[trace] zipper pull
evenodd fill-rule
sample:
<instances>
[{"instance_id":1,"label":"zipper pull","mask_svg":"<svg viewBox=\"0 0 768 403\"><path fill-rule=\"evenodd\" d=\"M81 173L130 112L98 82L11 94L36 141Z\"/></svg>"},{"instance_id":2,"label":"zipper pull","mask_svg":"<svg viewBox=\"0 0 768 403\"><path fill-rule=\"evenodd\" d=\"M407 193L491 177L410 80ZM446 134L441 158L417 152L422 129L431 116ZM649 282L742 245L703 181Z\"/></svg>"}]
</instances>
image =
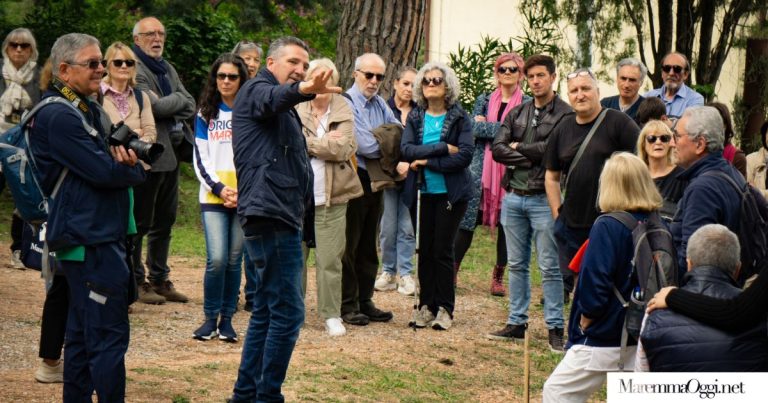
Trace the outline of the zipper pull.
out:
<instances>
[{"instance_id":1,"label":"zipper pull","mask_svg":"<svg viewBox=\"0 0 768 403\"><path fill-rule=\"evenodd\" d=\"M452 210L452 205L450 201L447 201L447 210L450 211Z\"/></svg>"},{"instance_id":2,"label":"zipper pull","mask_svg":"<svg viewBox=\"0 0 768 403\"><path fill-rule=\"evenodd\" d=\"M288 146L286 144L284 147L284 157L288 156L287 155Z\"/></svg>"}]
</instances>

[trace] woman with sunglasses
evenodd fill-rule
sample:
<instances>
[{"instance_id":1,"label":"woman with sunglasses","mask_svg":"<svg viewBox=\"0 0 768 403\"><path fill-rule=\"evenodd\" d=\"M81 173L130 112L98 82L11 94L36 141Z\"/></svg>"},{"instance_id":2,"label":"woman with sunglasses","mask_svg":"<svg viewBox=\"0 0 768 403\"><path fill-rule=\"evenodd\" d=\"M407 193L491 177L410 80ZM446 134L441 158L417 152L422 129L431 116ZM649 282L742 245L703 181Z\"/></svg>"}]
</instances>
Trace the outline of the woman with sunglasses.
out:
<instances>
[{"instance_id":1,"label":"woman with sunglasses","mask_svg":"<svg viewBox=\"0 0 768 403\"><path fill-rule=\"evenodd\" d=\"M103 97L103 107L113 123L122 122L132 130L137 133L142 141L154 143L156 139L156 130L155 121L149 101L149 95L136 89L136 56L131 48L120 42L115 42L106 49L104 63L106 70L106 75L101 82L101 90ZM154 294L151 288L149 293Z\"/></svg>"},{"instance_id":2,"label":"woman with sunglasses","mask_svg":"<svg viewBox=\"0 0 768 403\"><path fill-rule=\"evenodd\" d=\"M200 109L195 121L195 142L193 166L200 182L199 199L201 208L207 255L204 282L203 309L206 321L193 333L193 338L204 341L216 337L227 342L237 342L238 336L232 325L232 317L235 313L241 278L241 264L243 245L243 232L237 217L237 185L232 144L232 107L238 91L248 78L248 70L242 58L230 53L222 55L214 62L198 103Z\"/></svg>"},{"instance_id":3,"label":"woman with sunglasses","mask_svg":"<svg viewBox=\"0 0 768 403\"><path fill-rule=\"evenodd\" d=\"M531 99L522 93L521 84L524 78L523 69L524 59L515 53L504 53L497 58L494 64L493 76L498 88L489 94L481 94L476 100L473 113L474 118L472 123L475 146L470 170L472 175L474 194L468 204L467 211L461 221L460 228L455 240L455 271L457 276L462 261L472 242L475 227L479 221L493 228L499 226L496 242L496 263L493 269L490 293L496 296L505 296L503 277L507 262L506 241L498 220L504 192L501 183L505 170L505 165L494 162L490 148L497 130L510 110L522 103Z\"/></svg>"},{"instance_id":4,"label":"woman with sunglasses","mask_svg":"<svg viewBox=\"0 0 768 403\"><path fill-rule=\"evenodd\" d=\"M637 153L640 158L648 167L651 175L663 199L663 205L660 211L661 217L670 223L677 208L677 204L684 192L687 182L677 179L677 175L685 169L674 164L673 157L672 131L667 124L659 120L650 120L645 125L638 136Z\"/></svg>"},{"instance_id":5,"label":"woman with sunglasses","mask_svg":"<svg viewBox=\"0 0 768 403\"><path fill-rule=\"evenodd\" d=\"M429 326L438 330L447 330L452 326L455 301L453 242L473 191L469 168L472 159L473 145L471 119L457 102L460 91L459 82L451 68L441 63L428 63L420 69L415 79L414 95L417 105L409 114L401 143L401 158L410 164L410 170L406 179L403 198L406 205L411 205L421 192L418 220L419 237L418 272L420 289L418 306L410 325L420 329Z\"/></svg>"},{"instance_id":6,"label":"woman with sunglasses","mask_svg":"<svg viewBox=\"0 0 768 403\"><path fill-rule=\"evenodd\" d=\"M6 36L2 46L2 60L0 64L0 69L3 77L0 81L0 111L3 115L0 119L0 133L4 132L20 122L21 117L24 112L30 110L41 99L41 90L39 86L40 70L37 64L38 53L35 38L27 28L16 28ZM17 215L13 213L11 227L12 242L11 247L11 267L24 270L25 266L20 260L22 238L23 222ZM4 178L0 176L0 190L4 185Z\"/></svg>"}]
</instances>

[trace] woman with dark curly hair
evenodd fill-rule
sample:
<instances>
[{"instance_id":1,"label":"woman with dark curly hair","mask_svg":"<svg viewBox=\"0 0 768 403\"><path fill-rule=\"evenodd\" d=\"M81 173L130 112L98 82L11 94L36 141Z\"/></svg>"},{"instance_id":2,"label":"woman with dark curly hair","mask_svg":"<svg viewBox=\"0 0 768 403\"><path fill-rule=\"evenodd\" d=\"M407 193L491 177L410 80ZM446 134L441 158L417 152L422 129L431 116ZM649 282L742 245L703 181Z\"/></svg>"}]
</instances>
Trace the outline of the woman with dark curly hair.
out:
<instances>
[{"instance_id":1,"label":"woman with dark curly hair","mask_svg":"<svg viewBox=\"0 0 768 403\"><path fill-rule=\"evenodd\" d=\"M241 262L243 246L243 232L237 217L237 190L232 143L232 107L238 91L248 78L248 70L242 58L230 53L220 56L212 65L208 79L198 103L200 107L195 124L194 168L200 183L199 199L201 207L207 254L204 282L204 293L203 308L206 320L192 335L197 340L209 340L217 335L219 339L229 342L236 342L238 337L231 320L236 308L241 276Z\"/></svg>"}]
</instances>

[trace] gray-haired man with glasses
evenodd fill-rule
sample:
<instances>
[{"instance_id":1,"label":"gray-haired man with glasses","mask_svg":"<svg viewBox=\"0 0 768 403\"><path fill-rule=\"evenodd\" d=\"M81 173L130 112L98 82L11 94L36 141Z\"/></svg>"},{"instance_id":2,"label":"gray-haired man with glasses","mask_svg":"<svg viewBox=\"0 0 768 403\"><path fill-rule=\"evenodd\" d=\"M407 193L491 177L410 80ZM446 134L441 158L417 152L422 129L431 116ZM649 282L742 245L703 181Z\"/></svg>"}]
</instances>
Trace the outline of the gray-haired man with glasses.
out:
<instances>
[{"instance_id":1,"label":"gray-haired man with glasses","mask_svg":"<svg viewBox=\"0 0 768 403\"><path fill-rule=\"evenodd\" d=\"M183 123L197 112L194 99L183 86L175 69L162 57L166 36L165 28L157 18L148 17L136 22L133 32L134 43L132 47L138 58L136 82L137 88L150 95L143 103L145 108L151 106L157 129L157 142L164 145L165 150L153 165L147 181L134 189L135 198L134 211L138 234L132 237L133 250L131 260L139 291L139 301L150 304L161 304L166 301L187 302L188 298L176 290L169 278L170 269L167 263L172 226L175 222L178 203L179 165L175 149L184 142ZM142 238L147 234L147 252L146 263L149 283L145 278L145 268L141 260Z\"/></svg>"},{"instance_id":2,"label":"gray-haired man with glasses","mask_svg":"<svg viewBox=\"0 0 768 403\"><path fill-rule=\"evenodd\" d=\"M565 117L555 129L550 137L545 154L545 187L551 211L555 219L554 233L558 248L560 269L563 274L565 291L569 293L573 291L574 283L573 275L569 268L569 263L588 236L592 225L599 214L597 207L598 180L605 161L616 151L634 152L639 129L632 119L622 112L602 107L599 101L598 81L590 69L579 69L566 76L569 101L575 113Z\"/></svg>"}]
</instances>

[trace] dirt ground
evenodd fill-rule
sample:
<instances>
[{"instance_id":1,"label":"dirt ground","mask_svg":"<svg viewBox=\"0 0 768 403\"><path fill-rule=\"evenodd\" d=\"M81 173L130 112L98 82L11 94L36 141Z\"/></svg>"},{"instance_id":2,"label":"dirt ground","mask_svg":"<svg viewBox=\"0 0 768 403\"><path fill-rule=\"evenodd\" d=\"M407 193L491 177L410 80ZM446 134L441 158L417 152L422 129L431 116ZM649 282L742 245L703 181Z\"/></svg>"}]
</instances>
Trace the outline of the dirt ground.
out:
<instances>
[{"instance_id":1,"label":"dirt ground","mask_svg":"<svg viewBox=\"0 0 768 403\"><path fill-rule=\"evenodd\" d=\"M302 330L283 389L287 400L322 401L521 401L523 392L523 346L486 340L483 334L501 327L506 319L506 298L491 297L487 292L489 271L460 273L454 327L445 333L427 329L416 332L406 326L412 314L413 299L394 292L376 293L374 300L380 308L394 311L394 320L389 323L374 323L365 327L347 326L348 335L338 338L328 338L317 314L313 270L309 270L306 324ZM200 342L190 337L202 320L202 283L204 263L202 259L173 258L171 277L178 289L188 294L192 300L185 304L172 303L156 306L135 304L131 316L131 340L127 355L127 402L222 402L231 392L237 373L242 343L230 344L218 341ZM39 361L37 357L41 314L44 297L43 283L37 271L12 269L4 264L9 261L7 244L0 244L0 402L55 402L61 400L61 384L39 384L32 378ZM541 292L534 287L531 309L531 400L540 401L541 385L561 357L547 350L546 333L538 300ZM235 327L243 341L248 317L241 310L234 317Z\"/></svg>"}]
</instances>

